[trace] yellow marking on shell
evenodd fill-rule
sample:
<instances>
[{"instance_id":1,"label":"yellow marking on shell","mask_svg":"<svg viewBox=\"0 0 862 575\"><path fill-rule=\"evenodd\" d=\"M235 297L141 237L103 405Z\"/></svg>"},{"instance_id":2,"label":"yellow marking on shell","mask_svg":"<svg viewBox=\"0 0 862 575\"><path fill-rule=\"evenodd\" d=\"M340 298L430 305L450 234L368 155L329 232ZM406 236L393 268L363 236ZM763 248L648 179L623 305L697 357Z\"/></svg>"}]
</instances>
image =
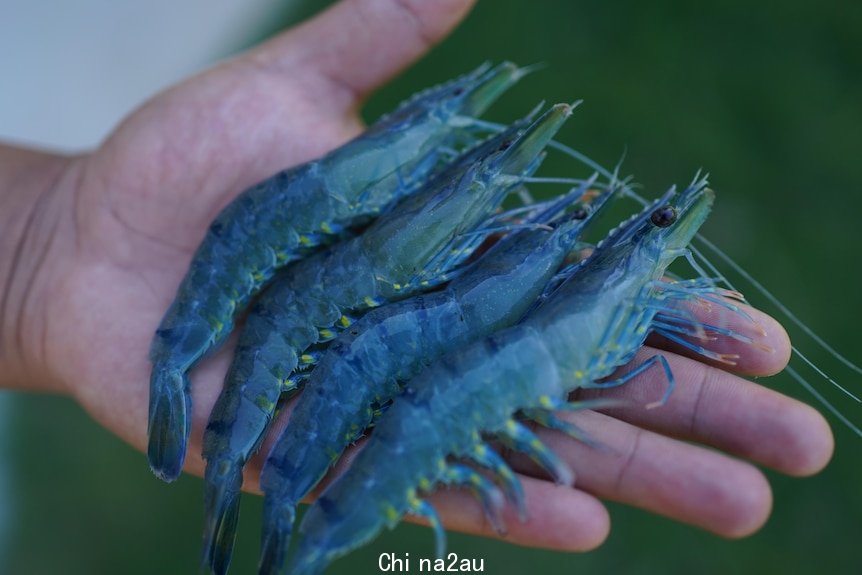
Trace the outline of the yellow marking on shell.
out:
<instances>
[{"instance_id":1,"label":"yellow marking on shell","mask_svg":"<svg viewBox=\"0 0 862 575\"><path fill-rule=\"evenodd\" d=\"M323 328L318 331L321 338L330 338L334 337L334 333L329 329L327 328Z\"/></svg>"},{"instance_id":2,"label":"yellow marking on shell","mask_svg":"<svg viewBox=\"0 0 862 575\"><path fill-rule=\"evenodd\" d=\"M430 282L427 280L422 280L420 283L421 286L426 287L430 285Z\"/></svg>"},{"instance_id":3,"label":"yellow marking on shell","mask_svg":"<svg viewBox=\"0 0 862 575\"><path fill-rule=\"evenodd\" d=\"M579 370L576 370L574 373L575 378L579 380L584 378L585 375L583 371Z\"/></svg>"},{"instance_id":4,"label":"yellow marking on shell","mask_svg":"<svg viewBox=\"0 0 862 575\"><path fill-rule=\"evenodd\" d=\"M339 320L339 324L343 327L349 327L351 324L350 318L343 314Z\"/></svg>"},{"instance_id":5,"label":"yellow marking on shell","mask_svg":"<svg viewBox=\"0 0 862 575\"><path fill-rule=\"evenodd\" d=\"M402 285L399 283L395 283L394 282L393 287L396 290L400 290L402 289Z\"/></svg>"},{"instance_id":6,"label":"yellow marking on shell","mask_svg":"<svg viewBox=\"0 0 862 575\"><path fill-rule=\"evenodd\" d=\"M309 236L303 234L299 236L299 243L305 246L308 246L312 244L312 242Z\"/></svg>"},{"instance_id":7,"label":"yellow marking on shell","mask_svg":"<svg viewBox=\"0 0 862 575\"><path fill-rule=\"evenodd\" d=\"M487 449L485 445L483 444L478 444L474 446L474 454L478 457L484 457L487 453Z\"/></svg>"},{"instance_id":8,"label":"yellow marking on shell","mask_svg":"<svg viewBox=\"0 0 862 575\"><path fill-rule=\"evenodd\" d=\"M252 276L255 282L262 282L266 280L266 276L263 273L259 272L254 272L253 271Z\"/></svg>"},{"instance_id":9,"label":"yellow marking on shell","mask_svg":"<svg viewBox=\"0 0 862 575\"><path fill-rule=\"evenodd\" d=\"M540 440L536 439L534 439L530 441L530 447L537 450L541 451L545 451L546 447L542 444Z\"/></svg>"},{"instance_id":10,"label":"yellow marking on shell","mask_svg":"<svg viewBox=\"0 0 862 575\"><path fill-rule=\"evenodd\" d=\"M364 304L369 307L374 307L378 305L376 301L372 298L368 296L366 296L363 300Z\"/></svg>"},{"instance_id":11,"label":"yellow marking on shell","mask_svg":"<svg viewBox=\"0 0 862 575\"><path fill-rule=\"evenodd\" d=\"M419 480L419 487L424 491L429 491L432 487L430 482L427 478L423 478Z\"/></svg>"},{"instance_id":12,"label":"yellow marking on shell","mask_svg":"<svg viewBox=\"0 0 862 575\"><path fill-rule=\"evenodd\" d=\"M411 489L407 493L407 500L408 504L411 508L415 509L421 506L421 501L416 495L415 490Z\"/></svg>"},{"instance_id":13,"label":"yellow marking on shell","mask_svg":"<svg viewBox=\"0 0 862 575\"><path fill-rule=\"evenodd\" d=\"M506 479L514 477L514 475L511 469L507 466L504 466L499 469L499 472L500 476Z\"/></svg>"},{"instance_id":14,"label":"yellow marking on shell","mask_svg":"<svg viewBox=\"0 0 862 575\"><path fill-rule=\"evenodd\" d=\"M515 421L510 419L506 422L505 427L506 425L506 430L512 433L513 433L517 432L518 428L518 427Z\"/></svg>"},{"instance_id":15,"label":"yellow marking on shell","mask_svg":"<svg viewBox=\"0 0 862 575\"><path fill-rule=\"evenodd\" d=\"M254 403L264 411L270 411L275 408L275 404L266 397L262 395L258 395L255 399Z\"/></svg>"},{"instance_id":16,"label":"yellow marking on shell","mask_svg":"<svg viewBox=\"0 0 862 575\"><path fill-rule=\"evenodd\" d=\"M386 516L389 521L395 521L400 517L395 507L391 505L387 505L384 510Z\"/></svg>"},{"instance_id":17,"label":"yellow marking on shell","mask_svg":"<svg viewBox=\"0 0 862 575\"><path fill-rule=\"evenodd\" d=\"M314 359L312 355L308 354L303 354L300 358L303 363L313 363Z\"/></svg>"},{"instance_id":18,"label":"yellow marking on shell","mask_svg":"<svg viewBox=\"0 0 862 575\"><path fill-rule=\"evenodd\" d=\"M329 222L324 222L323 221L320 225L320 230L327 234L332 234L333 230Z\"/></svg>"},{"instance_id":19,"label":"yellow marking on shell","mask_svg":"<svg viewBox=\"0 0 862 575\"><path fill-rule=\"evenodd\" d=\"M482 477L476 473L472 473L469 477L469 481L474 485L479 486L482 482Z\"/></svg>"},{"instance_id":20,"label":"yellow marking on shell","mask_svg":"<svg viewBox=\"0 0 862 575\"><path fill-rule=\"evenodd\" d=\"M541 407L549 409L553 408L553 402L549 395L543 395L541 396L540 396L539 400Z\"/></svg>"},{"instance_id":21,"label":"yellow marking on shell","mask_svg":"<svg viewBox=\"0 0 862 575\"><path fill-rule=\"evenodd\" d=\"M447 469L447 465L445 459L441 458L439 458L437 463L438 469L440 472L445 472Z\"/></svg>"}]
</instances>

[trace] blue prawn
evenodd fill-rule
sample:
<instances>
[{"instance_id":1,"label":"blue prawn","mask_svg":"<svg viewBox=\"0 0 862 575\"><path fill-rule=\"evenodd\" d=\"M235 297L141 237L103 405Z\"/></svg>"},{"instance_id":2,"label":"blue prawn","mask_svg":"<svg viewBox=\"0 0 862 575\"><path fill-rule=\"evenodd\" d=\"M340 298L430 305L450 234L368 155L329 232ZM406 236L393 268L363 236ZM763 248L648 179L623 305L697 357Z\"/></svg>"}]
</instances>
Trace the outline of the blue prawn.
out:
<instances>
[{"instance_id":1,"label":"blue prawn","mask_svg":"<svg viewBox=\"0 0 862 575\"><path fill-rule=\"evenodd\" d=\"M448 272L472 253L483 239L483 231L500 217L493 214L508 194L539 166L544 146L571 114L570 105L558 104L525 129L516 127L479 145L483 153L466 152L468 160L459 162L369 227L361 236L295 265L289 273L273 283L259 299L242 330L233 363L229 369L224 388L213 409L204 437L206 519L204 555L215 573L227 570L236 525L243 465L256 450L274 414L279 396L297 385L291 375L309 355L304 353L311 345L334 338L336 326L349 324L348 314L397 299L402 299L448 279Z\"/></svg>"},{"instance_id":2,"label":"blue prawn","mask_svg":"<svg viewBox=\"0 0 862 575\"><path fill-rule=\"evenodd\" d=\"M191 403L188 371L203 357L221 344L231 332L234 320L277 269L308 254L315 247L338 238L346 229L385 209L394 200L417 189L437 165L442 150L465 137L464 128L525 73L509 62L492 68L484 66L463 77L414 96L351 141L318 160L283 171L243 192L216 217L198 248L174 300L157 329L150 350L151 372L148 429L148 459L154 473L166 481L174 481L182 469L191 422Z\"/></svg>"},{"instance_id":3,"label":"blue prawn","mask_svg":"<svg viewBox=\"0 0 862 575\"><path fill-rule=\"evenodd\" d=\"M263 540L260 573L274 573L284 563L297 503L318 483L336 458L371 425L376 406L385 405L399 392L400 386L436 358L517 321L550 282L567 255L575 248L582 230L606 202L613 188L568 214L559 212L581 197L595 181L595 176L525 220L525 225L549 225L517 231L499 241L485 255L453 281L444 292L422 295L371 311L334 342L311 375L285 429L268 458L261 477L261 486L265 494Z\"/></svg>"},{"instance_id":4,"label":"blue prawn","mask_svg":"<svg viewBox=\"0 0 862 575\"><path fill-rule=\"evenodd\" d=\"M571 483L573 475L566 464L513 416L519 412L543 425L583 438L579 429L554 415L553 410L572 410L591 406L588 402L568 403L568 393L577 388L617 385L665 359L657 354L617 382L595 383L632 358L650 331L680 312L667 299L684 296L679 287L669 289L660 279L670 262L686 253L686 246L704 221L712 205L713 194L700 179L676 197L672 190L644 211L615 229L521 324L495 334L437 362L413 379L379 422L368 444L345 474L333 482L303 518L297 550L291 559L293 575L319 573L334 559L373 538L385 526L394 526L405 512L426 517L436 530L438 554L444 551L445 533L434 508L418 495L439 483L468 486L476 492L493 524L500 526L499 511L505 496L495 483L462 461L466 460L495 474L509 499L524 509L522 489L511 469L483 438L483 434L494 435L505 445L525 452L561 483ZM666 376L673 378L665 362Z\"/></svg>"}]
</instances>

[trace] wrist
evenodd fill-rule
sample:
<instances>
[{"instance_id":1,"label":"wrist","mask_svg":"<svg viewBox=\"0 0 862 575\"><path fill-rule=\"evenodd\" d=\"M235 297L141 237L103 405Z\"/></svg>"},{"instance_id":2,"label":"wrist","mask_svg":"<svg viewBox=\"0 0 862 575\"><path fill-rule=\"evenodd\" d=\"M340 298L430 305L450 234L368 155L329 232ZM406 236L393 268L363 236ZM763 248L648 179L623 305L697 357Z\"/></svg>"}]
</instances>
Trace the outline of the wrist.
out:
<instances>
[{"instance_id":1,"label":"wrist","mask_svg":"<svg viewBox=\"0 0 862 575\"><path fill-rule=\"evenodd\" d=\"M38 389L49 390L59 389L59 383L48 368L46 344L47 317L45 304L49 299L48 291L56 263L55 252L60 233L72 220L73 195L67 182L72 162L70 158L0 145L0 388Z\"/></svg>"}]
</instances>

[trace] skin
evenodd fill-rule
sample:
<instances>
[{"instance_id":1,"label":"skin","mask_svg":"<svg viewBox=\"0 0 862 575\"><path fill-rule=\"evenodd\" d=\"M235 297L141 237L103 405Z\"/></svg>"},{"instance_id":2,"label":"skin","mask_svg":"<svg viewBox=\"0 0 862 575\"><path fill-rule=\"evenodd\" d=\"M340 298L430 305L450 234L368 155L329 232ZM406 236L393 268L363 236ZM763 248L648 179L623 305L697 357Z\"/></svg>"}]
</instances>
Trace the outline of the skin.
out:
<instances>
[{"instance_id":1,"label":"skin","mask_svg":"<svg viewBox=\"0 0 862 575\"><path fill-rule=\"evenodd\" d=\"M0 145L0 387L70 394L107 429L141 451L146 449L149 342L209 222L237 192L282 168L319 156L362 130L357 110L367 95L442 39L470 11L471 0L344 0L312 20L158 95L127 118L97 151L71 157ZM739 377L770 375L783 369L790 355L789 342L784 329L769 317L750 309L758 324L731 319L733 327L767 345L759 348L721 339L707 343L710 349L741 354L734 366L714 365L687 357L685 351L657 339L650 341L667 356L678 382L666 405L646 411L642 406L661 397L666 384L660 370L650 370L622 388L585 394L628 398L632 407L567 415L609 449L597 452L550 430L538 434L572 466L577 476L576 488L557 487L521 456L510 457L524 482L531 519L521 524L512 510L507 513L508 541L528 546L581 551L601 545L611 524L601 499L621 501L731 538L751 534L764 524L772 505L770 486L757 464L799 477L819 472L832 456L833 438L826 422L813 408ZM185 471L202 475L201 440L207 417L223 381L234 340L194 373L194 426ZM431 496L450 529L495 536L468 494L449 491ZM256 493L261 456L250 464L244 488ZM694 306L705 322L718 311L711 306ZM269 436L278 437L288 409ZM351 460L353 449L335 472ZM657 352L643 349L643 359Z\"/></svg>"}]
</instances>

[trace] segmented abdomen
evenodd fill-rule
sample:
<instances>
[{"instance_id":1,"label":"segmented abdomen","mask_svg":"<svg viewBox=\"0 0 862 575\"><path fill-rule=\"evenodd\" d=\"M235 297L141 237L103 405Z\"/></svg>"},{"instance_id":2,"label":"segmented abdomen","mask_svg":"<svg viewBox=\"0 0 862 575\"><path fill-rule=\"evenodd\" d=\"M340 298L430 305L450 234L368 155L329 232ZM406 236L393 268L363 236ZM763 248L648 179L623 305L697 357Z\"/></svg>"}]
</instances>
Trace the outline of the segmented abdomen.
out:
<instances>
[{"instance_id":1,"label":"segmented abdomen","mask_svg":"<svg viewBox=\"0 0 862 575\"><path fill-rule=\"evenodd\" d=\"M313 219L328 221L328 202L319 198L313 205L302 196L327 196L314 176L317 170L307 166L282 172L245 192L223 210L211 225L203 241L194 255L189 269L178 290L177 297L162 322L159 331L162 336L183 331L185 327L203 323L211 330L194 348L189 341L184 352L174 361L190 365L224 340L231 330L235 313L245 308L251 298L272 276L278 267L302 256L325 239L326 235L308 227ZM160 352L153 361L165 360ZM307 186L315 186L306 193L300 192ZM174 354L164 350L169 357Z\"/></svg>"},{"instance_id":2,"label":"segmented abdomen","mask_svg":"<svg viewBox=\"0 0 862 575\"><path fill-rule=\"evenodd\" d=\"M459 307L448 292L415 298L372 311L350 328L352 335L340 337L329 349L318 366L291 416L291 421L269 456L262 478L262 488L269 495L295 503L310 491L347 445L358 438L374 419L374 407L387 403L400 390L398 382L411 378L427 362L441 354L447 347L467 339L467 328Z\"/></svg>"},{"instance_id":3,"label":"segmented abdomen","mask_svg":"<svg viewBox=\"0 0 862 575\"><path fill-rule=\"evenodd\" d=\"M288 290L278 302L270 298L254 307L241 333L237 349L226 379L225 387L212 411L204 438L204 458L208 459L222 453L238 457L243 461L255 450L273 414L286 380L297 368L301 351L319 339L318 325L327 325L337 308L320 305L310 305L296 299Z\"/></svg>"},{"instance_id":4,"label":"segmented abdomen","mask_svg":"<svg viewBox=\"0 0 862 575\"><path fill-rule=\"evenodd\" d=\"M560 375L547 348L538 333L530 328L516 327L487 338L456 354L450 354L423 371L408 385L376 428L368 444L358 456L347 473L332 483L306 514L301 525L302 541L293 561L299 572L317 572L319 567L372 537L386 525L393 526L405 512L416 510L417 492L431 489L438 482L452 482L448 456L468 457L483 445L481 433L507 433L513 415L518 409L541 406L543 397L559 388Z\"/></svg>"}]
</instances>

